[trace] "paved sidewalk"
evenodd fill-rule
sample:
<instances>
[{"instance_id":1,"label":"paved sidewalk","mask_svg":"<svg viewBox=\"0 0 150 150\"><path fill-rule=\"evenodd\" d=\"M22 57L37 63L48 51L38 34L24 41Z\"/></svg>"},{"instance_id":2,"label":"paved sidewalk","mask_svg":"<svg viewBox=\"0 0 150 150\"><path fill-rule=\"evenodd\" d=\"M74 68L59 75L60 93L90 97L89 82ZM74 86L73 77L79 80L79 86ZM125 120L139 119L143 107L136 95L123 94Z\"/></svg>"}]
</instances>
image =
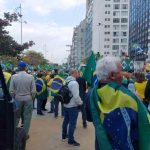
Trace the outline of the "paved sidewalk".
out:
<instances>
[{"instance_id":1,"label":"paved sidewalk","mask_svg":"<svg viewBox=\"0 0 150 150\"><path fill-rule=\"evenodd\" d=\"M76 133L75 136L77 141L80 142L81 146L77 148L78 147L73 147L68 145L67 142L62 142L61 139L61 127L63 119L64 118L59 117L58 119L55 119L52 114L48 114L45 112L46 115L44 116L37 116L35 112L34 110L30 131L30 139L27 141L27 145L26 150L71 150L75 149L82 150L94 150L94 144L95 140L93 124L89 123L88 124L87 130L82 127L82 123L81 116L79 116L78 121L77 128L75 132Z\"/></svg>"}]
</instances>

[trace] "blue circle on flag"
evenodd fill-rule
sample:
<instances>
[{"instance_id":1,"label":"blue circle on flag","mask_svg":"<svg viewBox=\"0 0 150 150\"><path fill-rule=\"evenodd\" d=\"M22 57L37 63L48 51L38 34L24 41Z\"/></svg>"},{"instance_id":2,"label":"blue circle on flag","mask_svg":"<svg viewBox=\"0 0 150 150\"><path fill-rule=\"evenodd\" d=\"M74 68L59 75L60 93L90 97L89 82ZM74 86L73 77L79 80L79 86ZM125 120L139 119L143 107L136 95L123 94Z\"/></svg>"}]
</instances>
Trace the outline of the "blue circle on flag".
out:
<instances>
[{"instance_id":1,"label":"blue circle on flag","mask_svg":"<svg viewBox=\"0 0 150 150\"><path fill-rule=\"evenodd\" d=\"M62 88L63 82L60 78L54 78L52 82L51 88L54 90L60 90L61 86Z\"/></svg>"}]
</instances>

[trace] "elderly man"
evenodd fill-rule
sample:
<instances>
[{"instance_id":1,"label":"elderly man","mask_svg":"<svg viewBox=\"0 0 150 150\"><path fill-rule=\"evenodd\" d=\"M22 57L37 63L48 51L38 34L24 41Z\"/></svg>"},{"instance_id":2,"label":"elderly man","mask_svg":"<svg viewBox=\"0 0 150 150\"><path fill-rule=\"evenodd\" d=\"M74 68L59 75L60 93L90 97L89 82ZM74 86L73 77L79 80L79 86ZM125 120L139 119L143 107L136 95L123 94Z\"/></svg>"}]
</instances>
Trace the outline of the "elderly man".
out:
<instances>
[{"instance_id":1,"label":"elderly man","mask_svg":"<svg viewBox=\"0 0 150 150\"><path fill-rule=\"evenodd\" d=\"M119 59L115 57L105 57L97 62L96 71L97 76L99 80L99 84L92 90L90 101L90 107L92 118L93 123L95 128L96 136L96 150L150 150L150 128L149 115L147 111L141 101L131 92L127 89L121 86L122 76L121 68L121 64Z\"/></svg>"},{"instance_id":2,"label":"elderly man","mask_svg":"<svg viewBox=\"0 0 150 150\"><path fill-rule=\"evenodd\" d=\"M17 118L17 126L21 117L23 124L23 126L26 132L26 137L28 140L29 136L28 134L31 120L33 107L33 99L35 98L36 90L35 81L33 76L26 73L26 63L25 63L21 61L18 65L19 73L14 75L11 77L10 86L9 90L12 97L12 98L16 100L19 105L19 109Z\"/></svg>"},{"instance_id":3,"label":"elderly man","mask_svg":"<svg viewBox=\"0 0 150 150\"><path fill-rule=\"evenodd\" d=\"M69 103L68 104L64 104L64 119L62 127L62 140L64 140L68 138L68 144L74 146L80 146L80 144L74 140L74 133L76 126L78 115L78 106L83 104L81 103L83 103L79 95L79 86L77 81L76 80L77 76L78 78L78 71L76 70L72 70L70 71L70 75L65 81L65 83L68 84L68 87L72 95L72 97Z\"/></svg>"}]
</instances>

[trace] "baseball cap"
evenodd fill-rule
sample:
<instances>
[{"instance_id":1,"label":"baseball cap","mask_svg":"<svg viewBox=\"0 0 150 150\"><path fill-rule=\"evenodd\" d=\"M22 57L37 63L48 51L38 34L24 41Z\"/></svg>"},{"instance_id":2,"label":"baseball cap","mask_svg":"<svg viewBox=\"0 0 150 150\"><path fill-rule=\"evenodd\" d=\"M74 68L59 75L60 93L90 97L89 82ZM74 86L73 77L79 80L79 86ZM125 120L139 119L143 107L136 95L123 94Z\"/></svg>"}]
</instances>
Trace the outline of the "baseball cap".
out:
<instances>
[{"instance_id":1,"label":"baseball cap","mask_svg":"<svg viewBox=\"0 0 150 150\"><path fill-rule=\"evenodd\" d=\"M27 64L25 62L21 61L18 63L18 68L26 68Z\"/></svg>"}]
</instances>

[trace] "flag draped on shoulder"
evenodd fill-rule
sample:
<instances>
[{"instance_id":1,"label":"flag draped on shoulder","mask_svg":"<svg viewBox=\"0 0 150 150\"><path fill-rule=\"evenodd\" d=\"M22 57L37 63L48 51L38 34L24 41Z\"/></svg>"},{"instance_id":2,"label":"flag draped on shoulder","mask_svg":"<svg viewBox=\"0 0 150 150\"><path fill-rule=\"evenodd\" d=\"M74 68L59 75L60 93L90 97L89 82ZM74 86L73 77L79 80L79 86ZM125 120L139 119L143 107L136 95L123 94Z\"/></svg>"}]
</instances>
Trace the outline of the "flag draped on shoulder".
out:
<instances>
[{"instance_id":1,"label":"flag draped on shoulder","mask_svg":"<svg viewBox=\"0 0 150 150\"><path fill-rule=\"evenodd\" d=\"M87 82L90 86L93 86L93 75L95 71L96 66L96 62L95 57L93 52L92 52L87 63L87 65L84 71L83 76Z\"/></svg>"},{"instance_id":2,"label":"flag draped on shoulder","mask_svg":"<svg viewBox=\"0 0 150 150\"><path fill-rule=\"evenodd\" d=\"M100 150L108 150L117 149L132 150L136 149L143 150L150 150L150 116L142 102L131 92L127 89L113 82L111 82L104 86L105 87L99 88L98 86L93 89L91 97L91 109L93 121L96 131L96 137Z\"/></svg>"}]
</instances>

